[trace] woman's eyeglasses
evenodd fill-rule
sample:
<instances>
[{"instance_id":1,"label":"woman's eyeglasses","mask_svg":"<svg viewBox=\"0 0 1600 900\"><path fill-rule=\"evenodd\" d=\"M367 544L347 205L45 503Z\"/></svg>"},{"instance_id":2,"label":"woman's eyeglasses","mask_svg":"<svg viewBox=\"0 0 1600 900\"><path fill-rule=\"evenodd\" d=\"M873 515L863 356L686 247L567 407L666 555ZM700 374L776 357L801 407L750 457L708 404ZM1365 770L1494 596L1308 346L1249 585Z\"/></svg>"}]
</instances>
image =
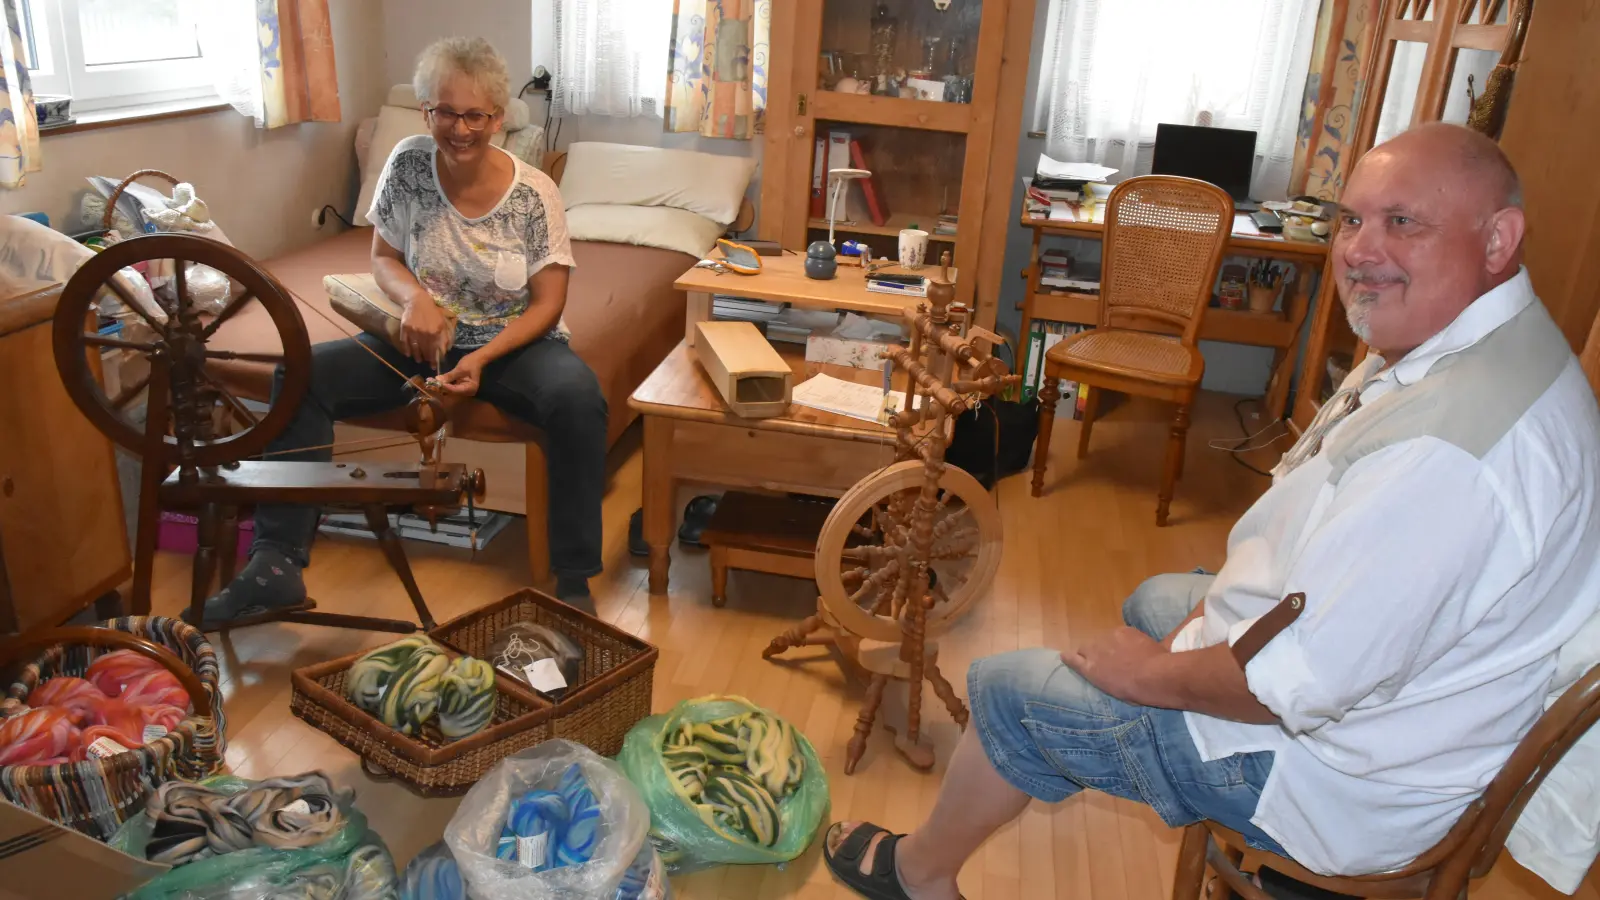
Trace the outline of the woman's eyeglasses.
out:
<instances>
[{"instance_id":1,"label":"woman's eyeglasses","mask_svg":"<svg viewBox=\"0 0 1600 900\"><path fill-rule=\"evenodd\" d=\"M487 113L479 111L470 111L466 113L459 113L435 107L427 107L426 111L436 125L440 125L447 129L452 129L458 120L464 121L468 130L475 132L483 131L487 126L496 113Z\"/></svg>"}]
</instances>

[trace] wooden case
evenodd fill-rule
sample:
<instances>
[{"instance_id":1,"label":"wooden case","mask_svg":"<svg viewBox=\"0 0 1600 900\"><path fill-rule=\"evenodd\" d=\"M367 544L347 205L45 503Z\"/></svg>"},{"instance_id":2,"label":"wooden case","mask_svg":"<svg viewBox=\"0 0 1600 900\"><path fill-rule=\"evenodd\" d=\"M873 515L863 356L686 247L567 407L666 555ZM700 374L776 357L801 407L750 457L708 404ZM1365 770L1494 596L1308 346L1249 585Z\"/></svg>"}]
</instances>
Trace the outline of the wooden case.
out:
<instances>
[{"instance_id":1,"label":"wooden case","mask_svg":"<svg viewBox=\"0 0 1600 900\"><path fill-rule=\"evenodd\" d=\"M742 418L759 418L785 414L790 404L793 373L790 367L752 323L740 321L706 321L697 323L698 335L694 346L699 362L731 411Z\"/></svg>"}]
</instances>

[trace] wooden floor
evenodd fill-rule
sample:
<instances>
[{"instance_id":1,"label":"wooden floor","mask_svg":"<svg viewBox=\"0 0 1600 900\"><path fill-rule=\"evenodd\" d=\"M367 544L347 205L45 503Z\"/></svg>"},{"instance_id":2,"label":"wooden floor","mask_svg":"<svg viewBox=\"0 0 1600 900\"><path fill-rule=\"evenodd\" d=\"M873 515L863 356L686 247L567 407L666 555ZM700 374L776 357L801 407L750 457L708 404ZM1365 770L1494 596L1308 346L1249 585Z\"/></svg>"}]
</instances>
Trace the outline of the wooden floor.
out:
<instances>
[{"instance_id":1,"label":"wooden floor","mask_svg":"<svg viewBox=\"0 0 1600 900\"><path fill-rule=\"evenodd\" d=\"M1114 409L1097 425L1089 459L1073 459L1079 428L1070 420L1057 423L1045 497L1030 498L1026 474L1008 478L997 491L1005 529L1005 556L992 592L942 643L942 666L965 698L964 670L976 656L1030 646L1070 647L1119 624L1120 601L1149 574L1220 566L1229 526L1268 483L1207 443L1240 438L1233 398L1206 394L1196 412L1186 466L1167 529L1154 527L1155 483L1165 431L1161 408L1134 401ZM654 694L656 710L705 693L738 692L790 719L812 740L829 770L833 819L863 817L900 831L914 827L931 809L957 729L936 702L929 716L940 768L927 776L908 769L879 729L854 777L842 774L843 752L862 694L824 654L796 651L792 662L766 662L758 655L771 637L812 611L815 589L793 578L734 572L725 610L711 607L706 554L674 546L670 597L649 597L644 562L626 553L627 521L640 499L641 458L631 434L613 455L613 474L605 502L605 574L594 581L600 615L660 647ZM289 714L289 670L393 639L356 631L277 625L247 629L216 643L224 664L230 767L241 776L257 778L319 769L357 790L358 801L401 864L438 839L458 801L419 799L401 786L376 782L363 775L355 756ZM1018 822L998 833L962 871L961 887L968 900L1057 897L1102 900L1155 900L1169 896L1179 838L1144 807L1086 793L1054 807L1035 803ZM408 543L420 586L439 621L502 597L528 581L520 521L479 554ZM356 539L323 539L306 579L323 609L410 617L410 605L373 544ZM807 854L786 867L726 867L674 880L679 898L854 897L831 881L815 843ZM1473 897L1515 900L1562 897L1507 858ZM156 578L156 612L175 615L187 596L188 557L163 556ZM1287 444L1280 440L1275 449L1246 456L1264 469ZM1600 900L1593 876L1576 896Z\"/></svg>"}]
</instances>

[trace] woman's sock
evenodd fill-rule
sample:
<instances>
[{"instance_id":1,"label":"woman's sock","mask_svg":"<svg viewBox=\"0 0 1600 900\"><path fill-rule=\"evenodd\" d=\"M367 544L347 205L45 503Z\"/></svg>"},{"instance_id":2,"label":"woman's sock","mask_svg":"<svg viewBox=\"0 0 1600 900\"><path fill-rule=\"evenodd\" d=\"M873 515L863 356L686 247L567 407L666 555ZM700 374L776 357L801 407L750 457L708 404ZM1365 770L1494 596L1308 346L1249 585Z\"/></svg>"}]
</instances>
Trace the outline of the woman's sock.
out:
<instances>
[{"instance_id":1,"label":"woman's sock","mask_svg":"<svg viewBox=\"0 0 1600 900\"><path fill-rule=\"evenodd\" d=\"M266 613L303 602L306 594L300 567L280 551L271 547L263 547L253 553L249 562L230 584L206 602L203 615L205 624L218 623Z\"/></svg>"}]
</instances>

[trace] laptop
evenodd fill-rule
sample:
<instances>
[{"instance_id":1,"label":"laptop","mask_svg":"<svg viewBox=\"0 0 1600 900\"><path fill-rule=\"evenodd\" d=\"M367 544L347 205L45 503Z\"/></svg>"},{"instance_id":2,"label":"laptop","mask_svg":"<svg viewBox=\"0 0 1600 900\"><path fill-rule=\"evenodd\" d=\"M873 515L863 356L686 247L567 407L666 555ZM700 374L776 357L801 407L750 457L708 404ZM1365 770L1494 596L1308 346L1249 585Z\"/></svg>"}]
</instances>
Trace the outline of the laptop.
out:
<instances>
[{"instance_id":1,"label":"laptop","mask_svg":"<svg viewBox=\"0 0 1600 900\"><path fill-rule=\"evenodd\" d=\"M1205 181L1220 187L1233 198L1236 211L1253 212L1261 208L1249 196L1257 136L1255 131L1162 123L1158 124L1151 173L1188 177Z\"/></svg>"}]
</instances>

